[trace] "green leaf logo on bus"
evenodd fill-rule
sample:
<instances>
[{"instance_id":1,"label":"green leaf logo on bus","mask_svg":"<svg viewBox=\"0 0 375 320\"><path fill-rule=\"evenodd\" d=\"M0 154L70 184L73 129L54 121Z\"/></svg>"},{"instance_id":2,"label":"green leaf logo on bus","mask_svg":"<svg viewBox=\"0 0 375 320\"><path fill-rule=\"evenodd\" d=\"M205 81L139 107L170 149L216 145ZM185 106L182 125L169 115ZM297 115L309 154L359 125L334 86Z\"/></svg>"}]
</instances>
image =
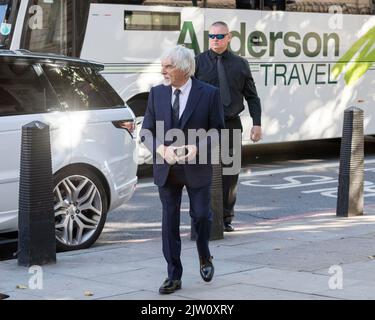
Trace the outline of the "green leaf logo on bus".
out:
<instances>
[{"instance_id":1,"label":"green leaf logo on bus","mask_svg":"<svg viewBox=\"0 0 375 320\"><path fill-rule=\"evenodd\" d=\"M333 66L332 73L336 80L341 73L345 72L344 78L346 85L352 85L356 83L366 72L373 65L375 61L375 47L373 50L372 48L375 42L375 27L372 27L367 33L354 43L350 49L341 57L337 63Z\"/></svg>"}]
</instances>

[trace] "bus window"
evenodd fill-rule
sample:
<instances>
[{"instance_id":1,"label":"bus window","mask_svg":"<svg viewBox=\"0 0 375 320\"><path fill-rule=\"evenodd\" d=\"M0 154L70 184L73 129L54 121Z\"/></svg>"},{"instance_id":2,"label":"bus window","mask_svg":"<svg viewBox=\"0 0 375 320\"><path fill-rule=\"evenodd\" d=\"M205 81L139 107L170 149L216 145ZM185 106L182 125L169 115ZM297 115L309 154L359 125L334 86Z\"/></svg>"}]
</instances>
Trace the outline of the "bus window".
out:
<instances>
[{"instance_id":1,"label":"bus window","mask_svg":"<svg viewBox=\"0 0 375 320\"><path fill-rule=\"evenodd\" d=\"M26 31L24 41L24 47L29 50L37 52L45 52L68 55L72 55L72 1L64 0L59 0L51 2L36 0L30 2L29 14L25 22Z\"/></svg>"},{"instance_id":2,"label":"bus window","mask_svg":"<svg viewBox=\"0 0 375 320\"><path fill-rule=\"evenodd\" d=\"M172 31L180 31L181 18L179 12L161 12L139 11L124 11L124 30L149 30Z\"/></svg>"},{"instance_id":3,"label":"bus window","mask_svg":"<svg viewBox=\"0 0 375 320\"><path fill-rule=\"evenodd\" d=\"M34 0L29 2L28 14L25 19L23 36L22 40L22 47L28 50L38 52L44 52L60 54L79 57L85 34L87 21L90 5L90 1L68 0L60 0L50 1Z\"/></svg>"},{"instance_id":4,"label":"bus window","mask_svg":"<svg viewBox=\"0 0 375 320\"><path fill-rule=\"evenodd\" d=\"M287 1L281 0L264 0L263 9L264 10L285 10L285 2Z\"/></svg>"},{"instance_id":5,"label":"bus window","mask_svg":"<svg viewBox=\"0 0 375 320\"><path fill-rule=\"evenodd\" d=\"M173 0L146 0L142 1L144 5L160 5L172 7L189 7L193 6L204 7L203 3L208 0L177 0L179 1Z\"/></svg>"},{"instance_id":6,"label":"bus window","mask_svg":"<svg viewBox=\"0 0 375 320\"><path fill-rule=\"evenodd\" d=\"M4 3L0 3L0 23L2 24L5 20L5 16L8 5Z\"/></svg>"},{"instance_id":7,"label":"bus window","mask_svg":"<svg viewBox=\"0 0 375 320\"><path fill-rule=\"evenodd\" d=\"M190 6L204 7L204 2L208 0L154 0L99 0L95 1L91 1L97 3L118 4L142 5L152 6L159 5L160 5L172 7L188 7L186 6L192 7Z\"/></svg>"},{"instance_id":8,"label":"bus window","mask_svg":"<svg viewBox=\"0 0 375 320\"><path fill-rule=\"evenodd\" d=\"M259 9L259 0L236 0L236 8L239 9Z\"/></svg>"},{"instance_id":9,"label":"bus window","mask_svg":"<svg viewBox=\"0 0 375 320\"><path fill-rule=\"evenodd\" d=\"M0 49L9 49L10 45L11 36L13 31L16 17L19 6L19 1L11 0L0 0Z\"/></svg>"}]
</instances>

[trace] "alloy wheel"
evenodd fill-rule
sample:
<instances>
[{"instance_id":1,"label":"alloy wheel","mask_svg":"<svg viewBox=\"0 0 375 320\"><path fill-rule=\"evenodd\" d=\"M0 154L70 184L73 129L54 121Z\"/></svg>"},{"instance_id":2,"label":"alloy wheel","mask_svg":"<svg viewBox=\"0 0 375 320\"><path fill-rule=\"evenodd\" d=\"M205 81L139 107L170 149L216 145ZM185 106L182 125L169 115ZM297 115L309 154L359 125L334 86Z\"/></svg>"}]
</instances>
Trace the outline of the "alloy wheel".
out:
<instances>
[{"instance_id":1,"label":"alloy wheel","mask_svg":"<svg viewBox=\"0 0 375 320\"><path fill-rule=\"evenodd\" d=\"M77 175L73 175L65 178L58 182L54 189L54 203L55 219L56 239L63 244L69 246L78 246L87 241L92 237L99 225L103 211L102 199L99 191L94 182L85 176Z\"/></svg>"}]
</instances>

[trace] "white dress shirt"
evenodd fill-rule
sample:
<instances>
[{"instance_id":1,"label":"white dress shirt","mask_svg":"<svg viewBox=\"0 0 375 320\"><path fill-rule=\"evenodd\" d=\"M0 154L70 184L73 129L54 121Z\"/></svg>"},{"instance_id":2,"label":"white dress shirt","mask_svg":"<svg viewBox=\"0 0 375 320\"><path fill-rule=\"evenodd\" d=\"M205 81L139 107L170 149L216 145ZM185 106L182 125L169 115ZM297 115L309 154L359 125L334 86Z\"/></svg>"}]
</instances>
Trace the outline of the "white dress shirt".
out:
<instances>
[{"instance_id":1,"label":"white dress shirt","mask_svg":"<svg viewBox=\"0 0 375 320\"><path fill-rule=\"evenodd\" d=\"M186 107L187 101L191 90L192 84L192 80L190 77L187 82L181 87L178 89L181 91L179 97L179 119L180 119ZM172 86L172 90L171 105L173 106L174 101L176 97L174 93L177 88Z\"/></svg>"}]
</instances>

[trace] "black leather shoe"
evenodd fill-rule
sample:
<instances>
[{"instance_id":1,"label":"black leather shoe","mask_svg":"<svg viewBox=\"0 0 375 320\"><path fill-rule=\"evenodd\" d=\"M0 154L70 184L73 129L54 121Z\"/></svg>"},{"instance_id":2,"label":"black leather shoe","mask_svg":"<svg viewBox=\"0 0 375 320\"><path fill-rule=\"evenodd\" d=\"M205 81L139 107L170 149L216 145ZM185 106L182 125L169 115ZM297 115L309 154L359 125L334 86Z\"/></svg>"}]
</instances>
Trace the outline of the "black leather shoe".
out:
<instances>
[{"instance_id":1,"label":"black leather shoe","mask_svg":"<svg viewBox=\"0 0 375 320\"><path fill-rule=\"evenodd\" d=\"M224 223L224 231L227 232L233 232L235 230L231 223L225 222Z\"/></svg>"},{"instance_id":2,"label":"black leather shoe","mask_svg":"<svg viewBox=\"0 0 375 320\"><path fill-rule=\"evenodd\" d=\"M206 258L204 258L200 257L200 274L203 280L207 282L209 282L212 280L214 273L214 267L212 261L212 257Z\"/></svg>"},{"instance_id":3,"label":"black leather shoe","mask_svg":"<svg viewBox=\"0 0 375 320\"><path fill-rule=\"evenodd\" d=\"M172 280L168 278L163 282L163 283L159 289L159 293L162 294L169 294L174 292L179 289L181 289L181 284L182 284L181 280Z\"/></svg>"}]
</instances>

